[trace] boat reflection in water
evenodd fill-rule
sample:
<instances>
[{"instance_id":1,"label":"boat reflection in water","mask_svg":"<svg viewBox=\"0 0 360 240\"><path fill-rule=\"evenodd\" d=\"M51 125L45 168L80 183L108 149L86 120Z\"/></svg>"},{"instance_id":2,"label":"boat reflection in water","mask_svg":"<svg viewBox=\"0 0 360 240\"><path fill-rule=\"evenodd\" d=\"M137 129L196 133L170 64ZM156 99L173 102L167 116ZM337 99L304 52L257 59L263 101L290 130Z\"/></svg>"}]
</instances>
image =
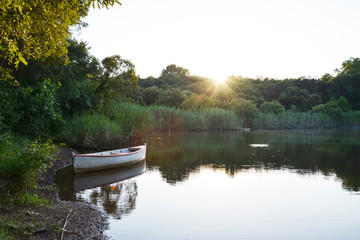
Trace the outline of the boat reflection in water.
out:
<instances>
[{"instance_id":1,"label":"boat reflection in water","mask_svg":"<svg viewBox=\"0 0 360 240\"><path fill-rule=\"evenodd\" d=\"M103 208L107 213L120 220L123 214L130 214L135 207L136 202L136 198L138 194L136 181L132 178L146 172L146 164L145 160L140 163L123 168L118 168L109 170L78 174L74 174L71 168L65 169L58 171L55 177L55 181L60 188L60 198L63 200L70 200L91 203Z\"/></svg>"},{"instance_id":2,"label":"boat reflection in water","mask_svg":"<svg viewBox=\"0 0 360 240\"><path fill-rule=\"evenodd\" d=\"M74 179L74 191L77 192L83 190L97 187L114 183L128 179L143 174L146 170L146 165L144 160L141 163L124 168L119 168L108 170L92 172L87 173L75 174Z\"/></svg>"}]
</instances>

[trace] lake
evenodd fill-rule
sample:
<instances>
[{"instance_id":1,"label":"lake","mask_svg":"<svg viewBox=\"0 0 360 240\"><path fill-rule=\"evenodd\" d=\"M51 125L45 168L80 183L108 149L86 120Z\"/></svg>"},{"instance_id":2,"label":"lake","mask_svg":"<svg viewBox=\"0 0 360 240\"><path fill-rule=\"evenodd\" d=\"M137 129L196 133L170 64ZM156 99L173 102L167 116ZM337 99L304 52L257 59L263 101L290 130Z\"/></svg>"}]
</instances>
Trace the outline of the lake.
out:
<instances>
[{"instance_id":1,"label":"lake","mask_svg":"<svg viewBox=\"0 0 360 240\"><path fill-rule=\"evenodd\" d=\"M57 183L64 190L59 194L63 200L83 201L95 204L105 210L110 216L110 229L105 233L114 239L259 239L360 239L360 131L306 130L289 130L285 131L217 132L198 132L164 133L153 134L144 140L148 143L146 162L124 169L114 169L109 172L82 177L76 176L66 169L57 173ZM108 185L96 186L107 181L116 181Z\"/></svg>"}]
</instances>

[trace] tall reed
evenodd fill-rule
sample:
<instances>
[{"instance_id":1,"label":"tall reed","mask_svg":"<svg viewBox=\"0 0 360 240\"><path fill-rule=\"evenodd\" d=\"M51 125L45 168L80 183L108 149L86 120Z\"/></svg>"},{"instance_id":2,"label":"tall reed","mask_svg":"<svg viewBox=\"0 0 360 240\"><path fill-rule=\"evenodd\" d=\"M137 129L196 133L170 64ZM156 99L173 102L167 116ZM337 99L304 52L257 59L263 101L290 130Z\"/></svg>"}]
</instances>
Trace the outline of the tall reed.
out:
<instances>
[{"instance_id":1,"label":"tall reed","mask_svg":"<svg viewBox=\"0 0 360 240\"><path fill-rule=\"evenodd\" d=\"M153 119L150 118L149 112L149 108L135 104L127 102L122 102L120 103L114 103L109 106L105 111L106 116L110 118L110 119L118 124L126 135L136 135L148 132L152 130L153 126Z\"/></svg>"},{"instance_id":2,"label":"tall reed","mask_svg":"<svg viewBox=\"0 0 360 240\"><path fill-rule=\"evenodd\" d=\"M332 119L328 116L324 114L314 113L305 112L305 113L287 111L276 115L272 113L259 113L258 116L254 119L253 124L254 128L259 129L292 129L313 128L327 128L336 127L336 121Z\"/></svg>"},{"instance_id":3,"label":"tall reed","mask_svg":"<svg viewBox=\"0 0 360 240\"><path fill-rule=\"evenodd\" d=\"M149 109L149 114L153 120L153 129L157 131L170 130L205 130L228 129L234 129L242 126L243 120L238 118L235 113L229 110L220 109L216 108L202 108L194 110L190 110L178 109L161 106L151 106Z\"/></svg>"},{"instance_id":4,"label":"tall reed","mask_svg":"<svg viewBox=\"0 0 360 240\"><path fill-rule=\"evenodd\" d=\"M83 114L67 122L65 127L61 132L60 138L67 142L73 142L87 147L98 148L109 148L123 143L126 137L127 137L122 127L115 121L110 120L109 118L102 114Z\"/></svg>"},{"instance_id":5,"label":"tall reed","mask_svg":"<svg viewBox=\"0 0 360 240\"><path fill-rule=\"evenodd\" d=\"M349 111L351 112L346 112L342 113L338 122L338 125L342 127L349 127L360 126L360 111Z\"/></svg>"}]
</instances>

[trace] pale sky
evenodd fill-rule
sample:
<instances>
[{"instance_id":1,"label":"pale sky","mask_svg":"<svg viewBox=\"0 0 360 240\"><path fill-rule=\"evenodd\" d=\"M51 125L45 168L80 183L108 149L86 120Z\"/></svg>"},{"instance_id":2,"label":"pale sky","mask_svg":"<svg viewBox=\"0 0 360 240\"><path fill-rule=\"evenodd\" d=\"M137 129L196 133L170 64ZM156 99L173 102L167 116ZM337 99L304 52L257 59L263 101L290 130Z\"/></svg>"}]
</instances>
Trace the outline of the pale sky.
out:
<instances>
[{"instance_id":1,"label":"pale sky","mask_svg":"<svg viewBox=\"0 0 360 240\"><path fill-rule=\"evenodd\" d=\"M76 38L87 42L91 53L100 59L117 54L133 62L138 75L143 78L150 76L158 77L162 69L171 63L189 69L191 74L212 78L225 78L231 75L248 77L295 78L303 76L320 77L325 73L332 73L335 68L341 67L341 63L351 57L360 57L360 0L216 0L120 0L123 5L101 10L90 10L90 15L83 20L90 25L79 32Z\"/></svg>"}]
</instances>

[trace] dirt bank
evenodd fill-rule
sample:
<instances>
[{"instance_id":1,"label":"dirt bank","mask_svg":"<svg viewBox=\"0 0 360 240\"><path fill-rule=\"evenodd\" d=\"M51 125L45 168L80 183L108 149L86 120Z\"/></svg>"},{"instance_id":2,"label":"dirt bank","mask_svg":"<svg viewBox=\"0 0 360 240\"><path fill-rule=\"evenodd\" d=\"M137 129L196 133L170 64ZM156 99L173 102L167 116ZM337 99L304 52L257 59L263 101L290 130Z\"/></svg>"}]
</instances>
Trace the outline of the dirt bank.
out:
<instances>
[{"instance_id":1,"label":"dirt bank","mask_svg":"<svg viewBox=\"0 0 360 240\"><path fill-rule=\"evenodd\" d=\"M56 171L71 164L71 150L67 148L62 148L59 154L59 160L55 162L50 170L43 177L40 181L38 194L50 199L54 202L51 206L47 206L16 209L11 209L0 207L0 217L8 221L13 221L12 228L29 229L29 233L19 237L19 239L68 239L109 239L103 234L108 226L108 221L106 213L95 206L87 203L62 201L59 197L53 182L53 177ZM65 231L60 230L65 228Z\"/></svg>"}]
</instances>

